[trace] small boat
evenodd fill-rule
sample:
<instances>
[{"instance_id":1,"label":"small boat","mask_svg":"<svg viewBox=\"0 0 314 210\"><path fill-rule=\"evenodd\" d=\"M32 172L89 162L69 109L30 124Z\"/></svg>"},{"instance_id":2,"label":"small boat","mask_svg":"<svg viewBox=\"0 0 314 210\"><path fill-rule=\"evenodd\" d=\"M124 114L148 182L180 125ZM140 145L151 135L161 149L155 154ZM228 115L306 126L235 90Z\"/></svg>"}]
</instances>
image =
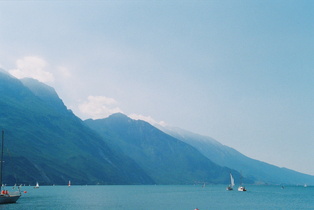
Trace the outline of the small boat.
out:
<instances>
[{"instance_id":1,"label":"small boat","mask_svg":"<svg viewBox=\"0 0 314 210\"><path fill-rule=\"evenodd\" d=\"M71 181L69 179L68 186L69 188L71 185Z\"/></svg>"},{"instance_id":2,"label":"small boat","mask_svg":"<svg viewBox=\"0 0 314 210\"><path fill-rule=\"evenodd\" d=\"M234 183L234 179L231 173L230 174L230 185L225 189L229 191L233 190L233 188L235 184Z\"/></svg>"},{"instance_id":3,"label":"small boat","mask_svg":"<svg viewBox=\"0 0 314 210\"><path fill-rule=\"evenodd\" d=\"M0 184L1 188L0 199L0 204L3 204L14 203L19 199L21 195L20 188L15 192L9 192L9 191L4 189L4 186L2 182L2 175L3 163L3 159L4 141L4 131L2 131L2 141L1 152L0 169Z\"/></svg>"},{"instance_id":4,"label":"small boat","mask_svg":"<svg viewBox=\"0 0 314 210\"><path fill-rule=\"evenodd\" d=\"M239 186L238 189L238 191L247 191L245 187L243 186Z\"/></svg>"},{"instance_id":5,"label":"small boat","mask_svg":"<svg viewBox=\"0 0 314 210\"><path fill-rule=\"evenodd\" d=\"M39 188L39 183L37 181L36 184L34 187L35 189Z\"/></svg>"},{"instance_id":6,"label":"small boat","mask_svg":"<svg viewBox=\"0 0 314 210\"><path fill-rule=\"evenodd\" d=\"M243 186L242 179L242 174L240 180L241 178L241 184L238 188L238 191L243 191L241 192L246 191L248 190Z\"/></svg>"}]
</instances>

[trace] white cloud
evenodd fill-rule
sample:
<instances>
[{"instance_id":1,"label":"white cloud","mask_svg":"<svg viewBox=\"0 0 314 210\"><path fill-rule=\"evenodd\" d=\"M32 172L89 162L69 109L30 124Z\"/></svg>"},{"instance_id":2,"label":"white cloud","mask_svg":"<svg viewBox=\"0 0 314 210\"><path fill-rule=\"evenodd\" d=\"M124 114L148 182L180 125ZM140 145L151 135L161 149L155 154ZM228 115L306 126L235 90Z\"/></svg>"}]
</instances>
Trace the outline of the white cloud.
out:
<instances>
[{"instance_id":1,"label":"white cloud","mask_svg":"<svg viewBox=\"0 0 314 210\"><path fill-rule=\"evenodd\" d=\"M57 68L59 74L64 78L68 78L72 76L71 72L66 67L60 66Z\"/></svg>"},{"instance_id":2,"label":"white cloud","mask_svg":"<svg viewBox=\"0 0 314 210\"><path fill-rule=\"evenodd\" d=\"M28 77L33 78L45 83L46 82L53 82L54 78L53 74L45 70L47 66L47 62L41 58L36 56L27 56L25 57L17 60L16 63L16 69L9 70L9 73L14 76L20 79L21 78Z\"/></svg>"},{"instance_id":3,"label":"white cloud","mask_svg":"<svg viewBox=\"0 0 314 210\"><path fill-rule=\"evenodd\" d=\"M142 120L147 122L153 125L158 125L163 126L163 127L167 125L164 121L159 121L159 122L155 120L150 116L146 116L135 114L130 114L129 117L136 120Z\"/></svg>"},{"instance_id":4,"label":"white cloud","mask_svg":"<svg viewBox=\"0 0 314 210\"><path fill-rule=\"evenodd\" d=\"M99 119L108 117L110 115L118 112L122 113L122 110L116 105L118 104L116 100L112 98L110 98L103 96L89 96L87 100L78 106L80 112L89 118L95 119Z\"/></svg>"}]
</instances>

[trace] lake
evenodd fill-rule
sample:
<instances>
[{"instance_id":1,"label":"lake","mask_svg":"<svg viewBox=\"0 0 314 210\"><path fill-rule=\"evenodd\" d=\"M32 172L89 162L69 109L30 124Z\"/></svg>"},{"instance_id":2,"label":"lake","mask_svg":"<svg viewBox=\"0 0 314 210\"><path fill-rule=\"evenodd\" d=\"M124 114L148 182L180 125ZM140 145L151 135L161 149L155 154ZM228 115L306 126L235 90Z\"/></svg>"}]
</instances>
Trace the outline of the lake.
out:
<instances>
[{"instance_id":1,"label":"lake","mask_svg":"<svg viewBox=\"0 0 314 210\"><path fill-rule=\"evenodd\" d=\"M50 209L59 210L90 209L95 210L99 209L116 210L193 210L197 207L199 210L220 209L314 209L314 187L292 186L287 186L283 189L279 186L259 186L247 185L248 192L228 191L225 190L226 186L222 185L208 185L204 188L198 185L192 186L176 186L166 185L162 186L158 185L154 186L139 185L119 186L78 186L72 185L71 187L63 186L41 186L38 190L31 187L22 187L22 191L26 191L16 204L10 204L0 205L0 209ZM7 187L8 191L11 188Z\"/></svg>"}]
</instances>

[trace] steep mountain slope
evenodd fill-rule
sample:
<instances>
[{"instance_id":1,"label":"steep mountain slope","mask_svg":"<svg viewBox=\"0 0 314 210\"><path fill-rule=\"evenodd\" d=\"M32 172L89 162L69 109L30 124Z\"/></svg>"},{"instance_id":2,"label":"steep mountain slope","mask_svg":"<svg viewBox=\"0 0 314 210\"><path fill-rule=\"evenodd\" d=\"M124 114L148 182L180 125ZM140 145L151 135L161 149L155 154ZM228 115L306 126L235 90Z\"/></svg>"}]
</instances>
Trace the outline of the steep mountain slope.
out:
<instances>
[{"instance_id":1,"label":"steep mountain slope","mask_svg":"<svg viewBox=\"0 0 314 210\"><path fill-rule=\"evenodd\" d=\"M196 134L177 128L160 128L165 132L172 136L185 142L191 145L200 151L204 155L217 164L231 168L241 172L244 176L249 177L257 183L280 184L314 184L314 177L309 175L304 174L291 170L285 168L281 168L267 163L252 159L242 154L234 149L227 146L223 145L214 139Z\"/></svg>"},{"instance_id":2,"label":"steep mountain slope","mask_svg":"<svg viewBox=\"0 0 314 210\"><path fill-rule=\"evenodd\" d=\"M139 120L133 120L122 114L115 114L105 119L97 120L86 120L85 123L104 137L104 139L111 140L107 142L111 147L124 152L141 166L149 176L153 178L156 183L161 184L190 184L199 182L218 183L227 183L229 179L229 173L232 172L237 179L240 176L238 172L227 168L218 166L201 154L193 147L166 134L146 122Z\"/></svg>"},{"instance_id":3,"label":"steep mountain slope","mask_svg":"<svg viewBox=\"0 0 314 210\"><path fill-rule=\"evenodd\" d=\"M35 80L27 79L21 81L0 70L0 129L5 130L5 146L10 152L6 153L4 183L21 183L32 184L38 181L42 184L66 184L70 178L73 184L79 184L149 184L154 183L134 161L121 153L115 152L110 148L98 134L90 129L78 118L70 111L66 109L62 101L52 88Z\"/></svg>"},{"instance_id":4,"label":"steep mountain slope","mask_svg":"<svg viewBox=\"0 0 314 210\"><path fill-rule=\"evenodd\" d=\"M63 102L59 97L55 90L51 87L45 84L41 83L34 79L30 78L24 78L20 80L23 84L26 87L31 90L31 91L34 95L38 97L49 106L52 108L56 109L59 112L68 112L68 111L66 107L63 103Z\"/></svg>"}]
</instances>

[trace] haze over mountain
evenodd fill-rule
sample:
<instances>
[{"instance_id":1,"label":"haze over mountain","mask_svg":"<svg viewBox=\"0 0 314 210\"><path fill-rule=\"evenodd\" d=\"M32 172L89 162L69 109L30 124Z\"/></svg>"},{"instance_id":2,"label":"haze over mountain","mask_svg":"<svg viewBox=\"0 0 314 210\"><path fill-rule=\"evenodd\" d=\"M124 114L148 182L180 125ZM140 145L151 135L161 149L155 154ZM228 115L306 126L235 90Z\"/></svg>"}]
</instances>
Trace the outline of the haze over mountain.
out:
<instances>
[{"instance_id":1,"label":"haze over mountain","mask_svg":"<svg viewBox=\"0 0 314 210\"><path fill-rule=\"evenodd\" d=\"M206 183L228 183L229 179L229 173L232 172L235 177L239 179L240 175L237 171L228 168L219 166L212 162L191 146L173 137L168 135L146 122L141 120L134 120L121 113L110 115L108 118L96 120L86 120L85 123L104 137L104 139L109 140L108 145L112 146L117 151L122 151L127 155L138 163L144 170L156 183L165 184L181 184Z\"/></svg>"},{"instance_id":2,"label":"haze over mountain","mask_svg":"<svg viewBox=\"0 0 314 210\"><path fill-rule=\"evenodd\" d=\"M314 62L313 27L314 11L313 1L308 0L300 1L219 0L197 1L92 1L0 1L1 28L0 45L0 68L4 68L17 78L31 77L54 87L66 105L81 119L101 119L117 112L150 116L158 121L164 121L171 125L212 137L250 157L280 166L314 175L314 154L314 125Z\"/></svg>"},{"instance_id":3,"label":"haze over mountain","mask_svg":"<svg viewBox=\"0 0 314 210\"><path fill-rule=\"evenodd\" d=\"M53 88L33 79L26 79L18 80L1 69L0 74L0 128L5 131L5 168L4 182L10 184L18 183L33 184L37 181L41 184L65 184L70 180L75 184L177 184L208 183L227 183L230 171L234 176L238 184L240 179L240 172L244 177L243 181L247 183L292 184L314 184L314 177L283 168L278 167L246 157L237 151L210 138L179 129L159 129L142 120L134 120L122 114L116 114L104 119L83 121L74 115L63 103Z\"/></svg>"},{"instance_id":4,"label":"haze over mountain","mask_svg":"<svg viewBox=\"0 0 314 210\"><path fill-rule=\"evenodd\" d=\"M123 115L115 115L105 121L111 120L107 131L110 135L101 137L94 131L90 129L66 107L58 96L54 89L33 79L25 79L19 80L5 73L0 73L0 92L2 96L0 100L1 113L0 126L5 130L6 148L10 150L10 156L6 154L6 166L4 181L11 184L18 182L30 184L38 181L42 184L65 184L69 180L77 184L155 184L191 184L199 182L216 183L227 183L230 170L237 178L240 173L216 165L192 147L162 132L144 121L135 121ZM117 149L116 141L120 143L123 141L129 141L122 150ZM133 153L128 149L134 148Z\"/></svg>"},{"instance_id":5,"label":"haze over mountain","mask_svg":"<svg viewBox=\"0 0 314 210\"><path fill-rule=\"evenodd\" d=\"M219 165L224 166L240 171L243 176L248 177L254 180L256 184L301 184L299 185L308 184L314 185L314 178L313 176L297 172L286 168L282 168L257 160L248 157L242 154L236 150L232 148L222 144L212 138L196 134L179 128L169 127L165 127L157 126L162 130L170 135L187 143L194 147L204 155L214 162Z\"/></svg>"},{"instance_id":6,"label":"haze over mountain","mask_svg":"<svg viewBox=\"0 0 314 210\"><path fill-rule=\"evenodd\" d=\"M42 184L64 184L71 180L73 184L152 184L154 183L142 170L135 162L120 153L113 152L99 135L84 125L82 121L66 108L57 94L51 87L32 79L25 79L21 81L5 73L0 72L0 128L5 131L5 148L11 152L5 154L6 163L5 166L4 183L21 183L31 184L37 181Z\"/></svg>"}]
</instances>

